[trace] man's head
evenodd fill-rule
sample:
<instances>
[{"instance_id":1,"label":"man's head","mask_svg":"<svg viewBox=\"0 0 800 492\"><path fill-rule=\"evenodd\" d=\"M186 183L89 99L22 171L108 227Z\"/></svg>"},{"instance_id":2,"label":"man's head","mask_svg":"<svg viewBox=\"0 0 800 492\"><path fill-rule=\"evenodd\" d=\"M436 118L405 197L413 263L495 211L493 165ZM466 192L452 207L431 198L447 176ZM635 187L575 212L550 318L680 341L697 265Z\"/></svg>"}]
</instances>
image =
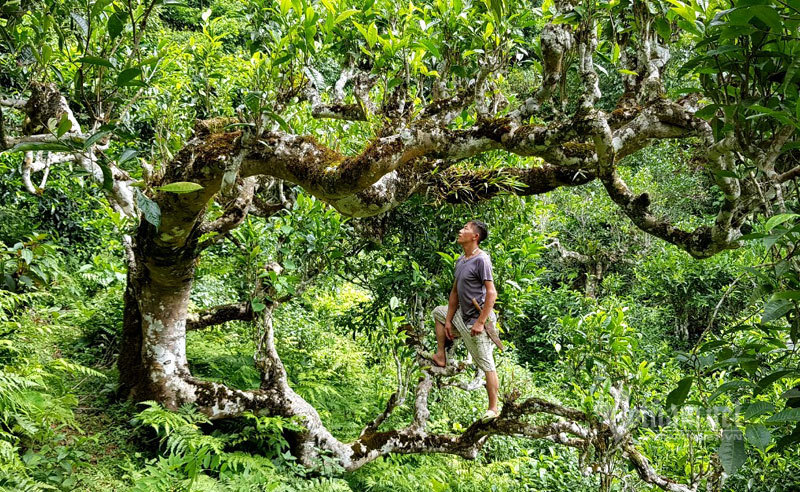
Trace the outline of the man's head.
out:
<instances>
[{"instance_id":1,"label":"man's head","mask_svg":"<svg viewBox=\"0 0 800 492\"><path fill-rule=\"evenodd\" d=\"M479 244L488 237L488 228L485 223L479 220L473 220L464 225L464 227L459 231L458 242L461 244L468 244L474 241Z\"/></svg>"}]
</instances>

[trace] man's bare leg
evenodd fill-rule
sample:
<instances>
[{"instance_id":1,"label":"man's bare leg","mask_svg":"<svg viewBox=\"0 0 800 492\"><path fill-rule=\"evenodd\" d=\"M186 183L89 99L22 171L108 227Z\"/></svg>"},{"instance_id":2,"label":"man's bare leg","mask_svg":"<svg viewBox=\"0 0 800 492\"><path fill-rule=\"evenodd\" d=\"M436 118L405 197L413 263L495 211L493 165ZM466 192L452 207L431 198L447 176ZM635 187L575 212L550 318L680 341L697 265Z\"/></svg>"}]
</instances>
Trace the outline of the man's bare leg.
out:
<instances>
[{"instance_id":1,"label":"man's bare leg","mask_svg":"<svg viewBox=\"0 0 800 492\"><path fill-rule=\"evenodd\" d=\"M488 393L489 406L488 410L498 413L497 404L497 398L499 386L499 382L496 371L489 372L485 372L487 395Z\"/></svg>"},{"instance_id":2,"label":"man's bare leg","mask_svg":"<svg viewBox=\"0 0 800 492\"><path fill-rule=\"evenodd\" d=\"M445 342L446 338L446 331L443 323L436 321L435 325L435 329L437 342L437 350L432 358L434 362L437 366L443 367L447 366L446 365Z\"/></svg>"}]
</instances>

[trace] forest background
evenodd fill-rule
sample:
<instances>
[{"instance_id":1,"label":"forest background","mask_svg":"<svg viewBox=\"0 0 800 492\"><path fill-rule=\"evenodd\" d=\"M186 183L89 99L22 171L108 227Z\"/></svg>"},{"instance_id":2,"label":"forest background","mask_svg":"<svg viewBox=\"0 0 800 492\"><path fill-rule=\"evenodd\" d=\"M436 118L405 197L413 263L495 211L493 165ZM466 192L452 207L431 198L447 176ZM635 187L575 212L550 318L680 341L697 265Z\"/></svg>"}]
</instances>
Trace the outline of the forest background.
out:
<instances>
[{"instance_id":1,"label":"forest background","mask_svg":"<svg viewBox=\"0 0 800 492\"><path fill-rule=\"evenodd\" d=\"M6 490L791 490L800 488L800 363L796 347L800 322L800 266L794 256L800 233L797 199L800 55L800 4L793 1L679 2L345 1L3 1L0 5L0 145L0 326L0 487ZM195 139L218 131L309 136L347 156L429 116L434 102L459 99L446 128L469 128L521 116L526 123L554 129L596 110L619 118L672 100L686 102L687 120L730 148L711 146L702 134L657 133L621 158L613 171L640 195L616 196L602 168L584 164L602 160L601 144L559 142L567 157L580 161L566 179L559 175L538 188L521 170L550 168L536 151L494 148L478 153L438 149L423 167L414 167L415 191L372 208L287 171L250 182L236 170L202 212L212 225L198 241L204 254L193 258L184 355L193 376L236 390L263 390L270 361L282 361L291 388L314 408L329 432L346 443L423 420L414 450L372 456L357 467L329 448L300 453L296 445L309 424L297 415L254 408L223 419L190 402L137 398L122 379L119 365L133 242L169 220L171 198L202 194L193 180L169 180L171 169ZM445 303L457 255L456 232L473 217L489 223L490 237L482 246L493 258L505 352L496 354L505 413L496 424L480 423L486 396L470 365L436 373L419 353L434 344L430 308ZM71 108L37 121L31 100L50 89ZM546 34L568 33L555 71ZM422 443L427 435L469 439L469 448ZM701 243L726 216L731 234ZM688 239L658 225L667 216L670 227L700 231ZM734 185L753 192L750 201L731 198ZM714 152L731 156L725 167L708 164ZM263 355L266 334L281 358ZM245 208L236 194L251 185ZM574 419L584 427L558 426Z\"/></svg>"}]
</instances>

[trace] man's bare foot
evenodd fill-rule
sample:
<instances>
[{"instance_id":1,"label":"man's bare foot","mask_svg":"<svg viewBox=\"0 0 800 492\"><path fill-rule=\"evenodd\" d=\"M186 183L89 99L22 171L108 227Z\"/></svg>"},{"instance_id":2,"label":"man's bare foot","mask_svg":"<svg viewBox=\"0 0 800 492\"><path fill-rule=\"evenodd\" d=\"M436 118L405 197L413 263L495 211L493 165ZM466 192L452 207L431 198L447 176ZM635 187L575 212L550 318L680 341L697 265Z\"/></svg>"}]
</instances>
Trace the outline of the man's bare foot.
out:
<instances>
[{"instance_id":1,"label":"man's bare foot","mask_svg":"<svg viewBox=\"0 0 800 492\"><path fill-rule=\"evenodd\" d=\"M436 353L432 355L431 359L433 360L434 364L438 366L439 367L446 367L446 355L441 356L440 357L438 353Z\"/></svg>"}]
</instances>

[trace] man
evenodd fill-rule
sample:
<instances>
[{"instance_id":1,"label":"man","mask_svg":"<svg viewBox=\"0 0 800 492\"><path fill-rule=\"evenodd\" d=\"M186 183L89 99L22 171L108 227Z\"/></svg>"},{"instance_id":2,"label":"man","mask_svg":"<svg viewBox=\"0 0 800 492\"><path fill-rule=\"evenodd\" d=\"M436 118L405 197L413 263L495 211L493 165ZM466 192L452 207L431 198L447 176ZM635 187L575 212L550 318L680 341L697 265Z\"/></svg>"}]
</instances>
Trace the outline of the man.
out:
<instances>
[{"instance_id":1,"label":"man","mask_svg":"<svg viewBox=\"0 0 800 492\"><path fill-rule=\"evenodd\" d=\"M437 352L431 357L437 366L445 367L447 362L445 348L446 339L453 340L455 335L460 335L476 364L485 374L489 406L484 418L490 419L498 416L497 397L499 384L492 353L494 345L486 332L485 324L488 320L495 321L495 315L492 310L498 294L494 288L491 259L488 254L480 249L479 245L488 235L487 225L477 219L469 222L460 230L457 241L463 249L464 254L457 259L455 266L455 280L450 293L448 305L436 307L433 311L436 326ZM473 298L483 307L479 310L473 303ZM457 334L453 332L453 326L457 330Z\"/></svg>"}]
</instances>

